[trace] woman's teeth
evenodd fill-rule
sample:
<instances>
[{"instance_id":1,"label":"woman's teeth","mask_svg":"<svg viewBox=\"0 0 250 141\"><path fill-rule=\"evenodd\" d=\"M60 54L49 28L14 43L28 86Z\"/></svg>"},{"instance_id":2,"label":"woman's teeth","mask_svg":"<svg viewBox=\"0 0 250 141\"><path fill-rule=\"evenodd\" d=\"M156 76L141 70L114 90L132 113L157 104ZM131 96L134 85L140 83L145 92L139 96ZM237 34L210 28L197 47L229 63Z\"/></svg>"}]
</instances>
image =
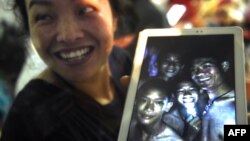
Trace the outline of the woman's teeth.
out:
<instances>
[{"instance_id":1,"label":"woman's teeth","mask_svg":"<svg viewBox=\"0 0 250 141\"><path fill-rule=\"evenodd\" d=\"M89 51L91 49L87 48L83 48L85 49L74 50L76 51L65 52L61 52L60 55L60 57L64 59L68 59L81 58L85 56Z\"/></svg>"}]
</instances>

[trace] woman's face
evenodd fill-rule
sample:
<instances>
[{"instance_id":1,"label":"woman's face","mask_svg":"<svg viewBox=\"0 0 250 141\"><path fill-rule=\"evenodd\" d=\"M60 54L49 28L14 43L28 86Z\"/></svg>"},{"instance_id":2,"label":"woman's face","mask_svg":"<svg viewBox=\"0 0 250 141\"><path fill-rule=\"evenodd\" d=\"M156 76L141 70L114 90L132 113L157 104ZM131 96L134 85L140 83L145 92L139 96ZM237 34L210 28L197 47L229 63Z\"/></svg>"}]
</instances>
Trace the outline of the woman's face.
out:
<instances>
[{"instance_id":1,"label":"woman's face","mask_svg":"<svg viewBox=\"0 0 250 141\"><path fill-rule=\"evenodd\" d=\"M160 67L162 72L167 78L171 78L178 74L182 67L181 60L180 62L180 57L178 55L172 54L170 54L165 57L167 58L163 58L164 60L162 62Z\"/></svg>"},{"instance_id":2,"label":"woman's face","mask_svg":"<svg viewBox=\"0 0 250 141\"><path fill-rule=\"evenodd\" d=\"M196 89L192 83L188 82L183 82L179 84L178 85L176 92L178 93L176 93L177 97L179 103L183 105L184 107L188 109L190 108L194 108L196 103L197 103L198 99L198 89Z\"/></svg>"},{"instance_id":3,"label":"woman's face","mask_svg":"<svg viewBox=\"0 0 250 141\"><path fill-rule=\"evenodd\" d=\"M161 119L162 115L163 112L165 107L168 102L164 96L164 93L161 91L154 89L146 91L145 92L141 98L139 100L137 104L138 105L137 108L138 114L137 112L138 119L142 125L152 125Z\"/></svg>"},{"instance_id":4,"label":"woman's face","mask_svg":"<svg viewBox=\"0 0 250 141\"><path fill-rule=\"evenodd\" d=\"M95 76L99 71L103 71L106 66L107 68L108 57L112 49L113 43L113 34L115 30L116 23L116 19L113 17L110 5L109 0L25 0L27 12L28 14L30 33L34 46L38 53L44 61L51 69L59 74L69 81L78 81L85 80L89 77Z\"/></svg>"},{"instance_id":5,"label":"woman's face","mask_svg":"<svg viewBox=\"0 0 250 141\"><path fill-rule=\"evenodd\" d=\"M213 88L217 87L218 86L222 83L222 77L218 68L215 64L210 62L210 61L203 59L202 60L198 60L193 64L191 74L193 80L201 87L206 89Z\"/></svg>"}]
</instances>

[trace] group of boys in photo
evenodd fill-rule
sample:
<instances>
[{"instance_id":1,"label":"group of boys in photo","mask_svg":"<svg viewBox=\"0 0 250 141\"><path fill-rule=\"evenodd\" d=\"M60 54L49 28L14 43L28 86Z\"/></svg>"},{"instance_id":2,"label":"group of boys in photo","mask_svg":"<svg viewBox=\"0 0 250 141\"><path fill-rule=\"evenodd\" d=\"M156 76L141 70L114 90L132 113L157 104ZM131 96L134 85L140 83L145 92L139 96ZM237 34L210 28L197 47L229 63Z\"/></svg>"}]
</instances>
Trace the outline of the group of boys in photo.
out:
<instances>
[{"instance_id":1,"label":"group of boys in photo","mask_svg":"<svg viewBox=\"0 0 250 141\"><path fill-rule=\"evenodd\" d=\"M231 64L226 60L219 60L214 56L195 55L184 58L182 54L163 50L158 51L153 48L149 48L146 52L142 65L141 74L136 95L135 106L132 117L128 139L130 141L134 140L147 141L207 141L211 140L216 141L220 141L224 140L224 133L223 129L225 124L235 124L235 93L234 88L231 84L230 80L227 79Z\"/></svg>"}]
</instances>

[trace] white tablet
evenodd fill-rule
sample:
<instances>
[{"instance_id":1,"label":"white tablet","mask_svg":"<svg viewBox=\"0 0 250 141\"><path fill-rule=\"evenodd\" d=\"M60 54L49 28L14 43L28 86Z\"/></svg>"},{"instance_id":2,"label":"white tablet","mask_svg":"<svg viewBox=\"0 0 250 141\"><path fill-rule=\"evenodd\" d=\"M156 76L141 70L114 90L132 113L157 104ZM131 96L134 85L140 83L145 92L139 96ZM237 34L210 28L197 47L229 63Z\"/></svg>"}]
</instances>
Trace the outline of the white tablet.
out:
<instances>
[{"instance_id":1,"label":"white tablet","mask_svg":"<svg viewBox=\"0 0 250 141\"><path fill-rule=\"evenodd\" d=\"M202 140L224 140L224 125L247 124L246 92L245 87L244 56L243 32L240 27L208 27L206 28L180 29L175 28L153 29L147 29L140 32L134 60L134 64L126 101L120 131L118 141L155 141Z\"/></svg>"}]
</instances>

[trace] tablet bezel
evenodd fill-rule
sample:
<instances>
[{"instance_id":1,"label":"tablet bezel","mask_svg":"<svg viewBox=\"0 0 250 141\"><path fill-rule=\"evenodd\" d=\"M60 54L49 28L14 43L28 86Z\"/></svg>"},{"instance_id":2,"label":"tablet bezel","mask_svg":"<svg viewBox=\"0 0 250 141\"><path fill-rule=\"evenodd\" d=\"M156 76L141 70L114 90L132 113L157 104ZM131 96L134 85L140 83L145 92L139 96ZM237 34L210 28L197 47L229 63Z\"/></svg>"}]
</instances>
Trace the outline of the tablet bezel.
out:
<instances>
[{"instance_id":1,"label":"tablet bezel","mask_svg":"<svg viewBox=\"0 0 250 141\"><path fill-rule=\"evenodd\" d=\"M124 109L121 125L119 133L118 141L127 141L130 125L132 115L133 111L136 94L139 81L140 73L141 72L144 55L147 43L149 37L157 37L172 36L195 35L199 36L200 35L211 35L234 34L234 53L235 59L234 57L235 76L236 108L236 124L248 124L247 121L246 91L245 84L244 48L243 36L243 32L240 27L234 26L236 27L206 27L202 28L182 29L174 28L152 29L147 29L140 32L137 44L133 65L133 68L130 83L128 89L127 96Z\"/></svg>"}]
</instances>

